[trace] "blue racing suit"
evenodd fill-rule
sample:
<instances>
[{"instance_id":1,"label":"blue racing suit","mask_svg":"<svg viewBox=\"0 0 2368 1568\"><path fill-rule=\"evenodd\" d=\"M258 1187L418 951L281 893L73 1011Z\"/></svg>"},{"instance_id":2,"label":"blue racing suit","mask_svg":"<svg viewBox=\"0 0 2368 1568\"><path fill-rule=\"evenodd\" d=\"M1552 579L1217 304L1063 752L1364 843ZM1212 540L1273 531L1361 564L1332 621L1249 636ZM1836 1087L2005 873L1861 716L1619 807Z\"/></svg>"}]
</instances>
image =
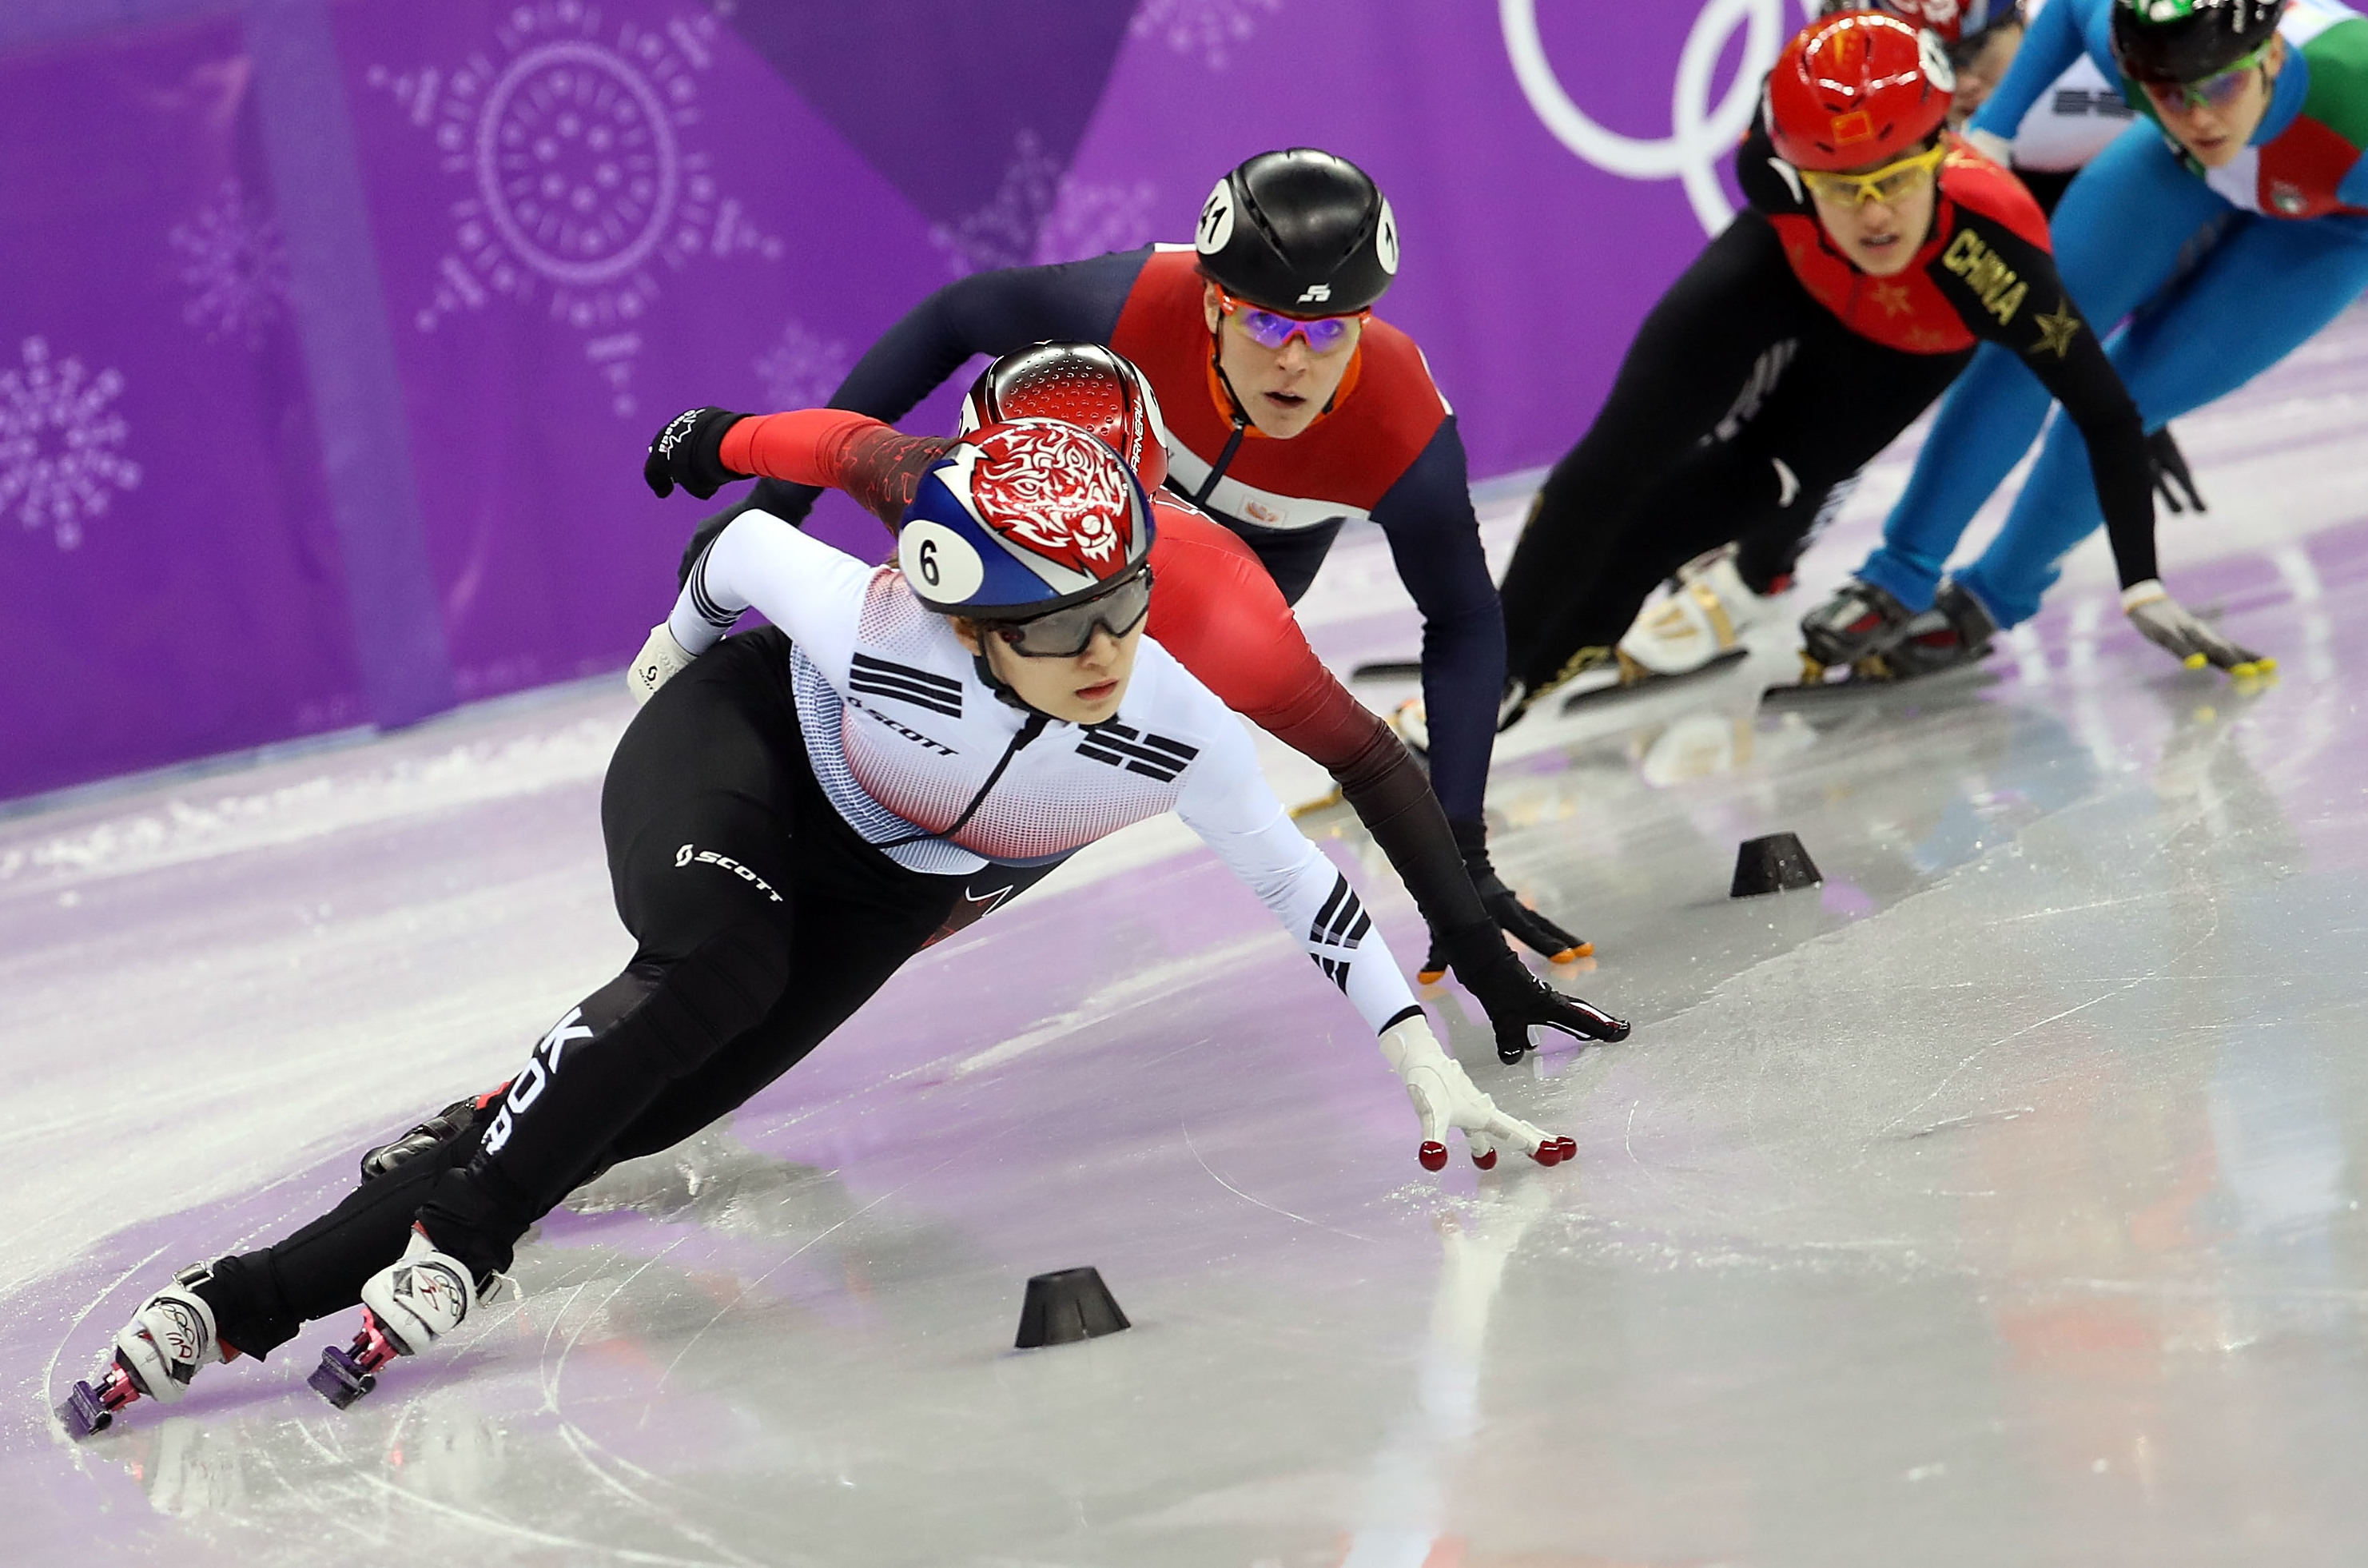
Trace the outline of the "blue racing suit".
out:
<instances>
[{"instance_id":1,"label":"blue racing suit","mask_svg":"<svg viewBox=\"0 0 2368 1568\"><path fill-rule=\"evenodd\" d=\"M2148 119L2134 124L2073 181L2053 218L2054 255L2066 288L2084 316L2100 324L2130 319L2107 349L2150 430L2235 390L2300 346L2368 287L2368 166L2359 156L2368 135L2368 19L2322 0L2300 0L2280 23L2287 54L2261 124L2235 165L2205 172ZM2027 449L2049 410L2048 395L2016 356L1986 345L1949 392L1880 545L1857 574L1914 611L1930 607L1944 563L1973 516ZM2078 431L2055 420L2003 529L1977 562L1954 574L2002 627L2029 619L2057 576L2062 558L2101 522ZM2009 136L2038 91L2022 79L2026 65L2042 88L2062 70L2060 26L2034 30L2042 51L2021 59L1975 124ZM2111 75L2108 0L2055 0L2040 16L2075 23L2087 50ZM2145 112L2145 95L2125 85L2125 95Z\"/></svg>"}]
</instances>

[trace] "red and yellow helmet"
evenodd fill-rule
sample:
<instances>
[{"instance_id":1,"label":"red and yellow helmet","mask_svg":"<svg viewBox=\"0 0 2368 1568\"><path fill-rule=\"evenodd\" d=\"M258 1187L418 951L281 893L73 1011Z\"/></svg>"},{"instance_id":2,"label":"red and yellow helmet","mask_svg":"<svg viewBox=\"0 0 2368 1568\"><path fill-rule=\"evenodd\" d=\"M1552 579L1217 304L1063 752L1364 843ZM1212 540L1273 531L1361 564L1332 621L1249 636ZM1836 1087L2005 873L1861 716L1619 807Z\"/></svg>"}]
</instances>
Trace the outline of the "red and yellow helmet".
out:
<instances>
[{"instance_id":1,"label":"red and yellow helmet","mask_svg":"<svg viewBox=\"0 0 2368 1568\"><path fill-rule=\"evenodd\" d=\"M1834 172L1880 165L1908 154L1943 127L1955 81L1941 38L1890 14L1855 10L1823 17L1805 28L1787 44L1767 81L1764 117L1777 153L1797 168Z\"/></svg>"}]
</instances>

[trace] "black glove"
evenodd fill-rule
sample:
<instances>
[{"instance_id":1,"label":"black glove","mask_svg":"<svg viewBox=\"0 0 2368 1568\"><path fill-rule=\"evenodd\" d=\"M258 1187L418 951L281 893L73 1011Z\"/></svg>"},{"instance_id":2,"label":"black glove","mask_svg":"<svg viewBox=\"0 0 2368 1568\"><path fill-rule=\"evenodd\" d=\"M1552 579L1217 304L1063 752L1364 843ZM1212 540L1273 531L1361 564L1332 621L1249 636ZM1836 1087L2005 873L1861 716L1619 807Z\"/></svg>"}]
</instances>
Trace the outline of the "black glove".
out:
<instances>
[{"instance_id":1,"label":"black glove","mask_svg":"<svg viewBox=\"0 0 2368 1568\"><path fill-rule=\"evenodd\" d=\"M2201 497L2185 460L2168 425L2145 437L2155 488L2174 515L2192 510L2200 515L2208 509ZM2181 491L2187 505L2181 506Z\"/></svg>"},{"instance_id":2,"label":"black glove","mask_svg":"<svg viewBox=\"0 0 2368 1568\"><path fill-rule=\"evenodd\" d=\"M659 498L669 496L677 483L696 498L710 499L723 484L752 477L723 466L719 449L725 432L746 415L716 407L700 407L677 415L651 440L643 470L644 481Z\"/></svg>"},{"instance_id":3,"label":"black glove","mask_svg":"<svg viewBox=\"0 0 2368 1568\"><path fill-rule=\"evenodd\" d=\"M1500 1062L1515 1063L1532 1047L1529 1033L1532 1026L1554 1029L1579 1040L1616 1041L1628 1037L1630 1025L1575 997L1566 996L1543 983L1512 954L1495 927L1475 925L1435 938L1435 951L1443 949L1458 979L1485 1009L1494 1032Z\"/></svg>"},{"instance_id":4,"label":"black glove","mask_svg":"<svg viewBox=\"0 0 2368 1568\"><path fill-rule=\"evenodd\" d=\"M1569 962L1592 953L1592 945L1524 905L1495 870L1487 851L1485 822L1465 820L1449 824L1474 889L1496 925L1521 943L1555 962ZM1430 950L1418 975L1426 983L1436 980L1451 966L1441 938L1434 932Z\"/></svg>"}]
</instances>

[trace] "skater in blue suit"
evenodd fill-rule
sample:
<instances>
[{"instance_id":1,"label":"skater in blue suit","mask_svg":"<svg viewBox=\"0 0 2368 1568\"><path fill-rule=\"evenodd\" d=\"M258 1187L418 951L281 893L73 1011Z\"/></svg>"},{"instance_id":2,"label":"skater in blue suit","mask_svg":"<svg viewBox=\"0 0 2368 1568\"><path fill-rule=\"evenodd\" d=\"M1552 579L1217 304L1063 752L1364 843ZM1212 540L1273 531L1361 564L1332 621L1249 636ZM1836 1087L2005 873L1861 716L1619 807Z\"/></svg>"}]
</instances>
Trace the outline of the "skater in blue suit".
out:
<instances>
[{"instance_id":1,"label":"skater in blue suit","mask_svg":"<svg viewBox=\"0 0 2368 1568\"><path fill-rule=\"evenodd\" d=\"M2368 285L2368 18L2321 0L2052 0L2015 66L1972 127L1984 136L2007 136L2065 62L2067 34L2116 74L2143 116L2074 180L2054 217L2055 253L2067 289L2089 322L2129 321L2108 348L2149 430L2235 390L2303 344ZM2065 554L2101 523L2077 432L2056 420L2003 530L1976 562L1942 583L1941 571L1970 518L2029 447L2050 406L2044 390L2013 357L1985 347L1948 394L1881 545L1843 589L1802 622L1809 656L1827 665L1856 661L1915 635L1923 648L1953 636L1963 659L1979 658L1994 631L2033 616ZM2144 634L2193 668L2208 664L2241 676L2271 664L2206 628L2166 592L2149 550L2119 562L2124 608Z\"/></svg>"}]
</instances>

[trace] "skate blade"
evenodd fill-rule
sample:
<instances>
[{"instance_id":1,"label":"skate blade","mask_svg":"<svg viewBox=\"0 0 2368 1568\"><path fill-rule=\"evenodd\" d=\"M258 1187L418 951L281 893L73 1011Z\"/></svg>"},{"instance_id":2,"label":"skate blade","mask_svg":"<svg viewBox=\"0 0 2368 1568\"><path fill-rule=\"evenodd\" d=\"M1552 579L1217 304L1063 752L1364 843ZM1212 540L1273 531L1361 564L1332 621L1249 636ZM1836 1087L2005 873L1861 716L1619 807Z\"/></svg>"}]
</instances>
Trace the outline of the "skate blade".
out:
<instances>
[{"instance_id":1,"label":"skate blade","mask_svg":"<svg viewBox=\"0 0 2368 1568\"><path fill-rule=\"evenodd\" d=\"M1717 675L1748 657L1749 649L1739 646L1722 652L1696 669L1673 675L1647 675L1634 683L1614 682L1576 692L1563 700L1559 711L1564 714L1615 698L1665 690Z\"/></svg>"},{"instance_id":2,"label":"skate blade","mask_svg":"<svg viewBox=\"0 0 2368 1568\"><path fill-rule=\"evenodd\" d=\"M1940 670L1919 674L1867 676L1853 670L1840 677L1764 687L1759 700L1764 708L1802 707L1828 702L1872 702L1886 697L1924 699L1956 696L1978 687L1998 684L2004 676L1978 660Z\"/></svg>"},{"instance_id":3,"label":"skate blade","mask_svg":"<svg viewBox=\"0 0 2368 1568\"><path fill-rule=\"evenodd\" d=\"M333 1346L324 1351L321 1365L308 1377L307 1383L338 1409L345 1409L373 1391L376 1385L375 1374L366 1371L343 1349Z\"/></svg>"},{"instance_id":4,"label":"skate blade","mask_svg":"<svg viewBox=\"0 0 2368 1568\"><path fill-rule=\"evenodd\" d=\"M1420 678L1422 668L1419 660L1412 661L1375 661L1354 665L1349 676L1350 681L1406 679Z\"/></svg>"},{"instance_id":5,"label":"skate blade","mask_svg":"<svg viewBox=\"0 0 2368 1568\"><path fill-rule=\"evenodd\" d=\"M114 1413L102 1403L98 1394L87 1381L77 1381L64 1402L55 1407L58 1415L71 1436L78 1441L106 1430L112 1424Z\"/></svg>"}]
</instances>

